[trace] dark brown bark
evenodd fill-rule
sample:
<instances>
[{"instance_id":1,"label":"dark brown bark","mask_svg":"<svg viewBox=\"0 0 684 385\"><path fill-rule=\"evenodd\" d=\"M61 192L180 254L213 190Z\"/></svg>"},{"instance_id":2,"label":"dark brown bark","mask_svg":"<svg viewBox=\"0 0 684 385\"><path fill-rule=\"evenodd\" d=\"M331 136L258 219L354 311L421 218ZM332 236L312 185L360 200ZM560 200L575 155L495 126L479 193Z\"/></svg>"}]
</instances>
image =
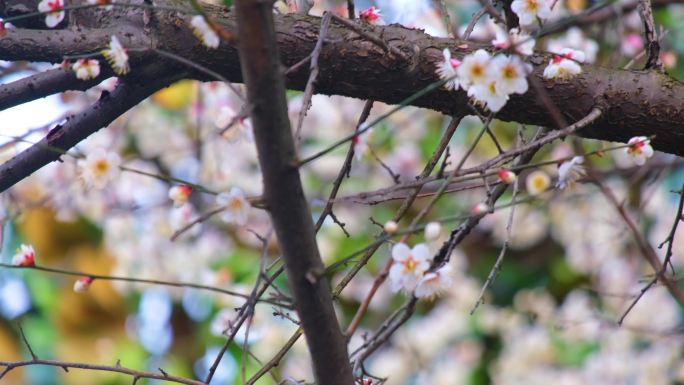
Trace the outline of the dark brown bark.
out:
<instances>
[{"instance_id":1,"label":"dark brown bark","mask_svg":"<svg viewBox=\"0 0 684 385\"><path fill-rule=\"evenodd\" d=\"M264 185L263 194L282 252L296 308L312 359L317 385L352 385L354 381L344 338L335 315L327 279L323 274L325 269L317 248L313 223L301 183L294 144L287 111L286 89L279 60L271 7L269 2L246 0L237 0L236 4L241 69L247 86L247 98L250 105L255 137Z\"/></svg>"},{"instance_id":2,"label":"dark brown bark","mask_svg":"<svg viewBox=\"0 0 684 385\"><path fill-rule=\"evenodd\" d=\"M542 79L541 74L548 61L548 57L536 56L530 59L535 66L534 76L544 85L545 95L538 95L533 89L524 95L513 96L498 118L529 124L555 126L548 110L541 101L545 98L557 106L567 121L577 121L599 103L603 109L605 118L578 133L584 137L623 142L636 135L655 136L654 147L658 150L684 156L684 102L684 86L666 75L651 71L629 71L601 68L584 65L582 75L568 81L550 81ZM477 48L458 49L459 41L432 37L419 30L394 25L381 27L363 26L366 31L381 37L389 44L410 56L409 60L385 53L381 48L343 26L332 23L319 60L320 71L316 84L315 93L343 95L363 99L371 99L395 105L435 80L434 68L443 48L450 47L458 57ZM95 51L106 46L109 36L114 33L121 37L124 45L137 48L156 47L194 61L221 74L232 81L242 82L237 49L225 42L219 50L209 51L200 45L187 26L188 15L158 11L154 13L159 21L146 33L129 25L104 30L60 31L13 30L0 40L0 59L9 60L61 61L62 55ZM291 66L312 53L320 28L320 19L302 15L275 16L276 33L283 66ZM451 114L461 115L468 112L466 93L439 90L416 100L411 104ZM308 69L304 66L287 77L287 88L303 90L308 78ZM234 16L223 9L211 7L212 15L229 30L234 23ZM145 60L161 60L146 53L133 62L133 71ZM193 77L207 80L207 74L196 73Z\"/></svg>"}]
</instances>

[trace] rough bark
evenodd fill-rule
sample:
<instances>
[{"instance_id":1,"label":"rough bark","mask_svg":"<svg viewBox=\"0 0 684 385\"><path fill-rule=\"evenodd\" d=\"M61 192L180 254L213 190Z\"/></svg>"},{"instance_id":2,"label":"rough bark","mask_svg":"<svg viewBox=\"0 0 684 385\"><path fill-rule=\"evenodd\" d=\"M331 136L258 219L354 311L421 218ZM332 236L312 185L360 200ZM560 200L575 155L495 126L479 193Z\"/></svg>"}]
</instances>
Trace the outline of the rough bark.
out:
<instances>
[{"instance_id":1,"label":"rough bark","mask_svg":"<svg viewBox=\"0 0 684 385\"><path fill-rule=\"evenodd\" d=\"M684 85L663 74L652 71L628 71L583 65L583 75L567 81L550 81L542 78L541 73L548 61L548 56L533 56L530 60L535 66L534 74L544 90L541 95L532 88L526 95L515 95L499 115L501 119L554 127L554 122L543 99L556 105L567 121L575 121L586 115L595 105L601 104L605 118L578 133L584 137L623 142L636 135L655 136L654 147L658 150L684 156L684 146L680 145L684 136ZM315 89L316 93L341 95L396 104L436 80L434 69L443 48L450 47L457 57L478 48L472 45L465 49L456 48L463 42L452 39L430 37L422 31L397 25L383 26L361 26L369 33L377 36L409 56L408 60L389 54L365 38L343 26L332 22L319 61L319 72ZM158 48L186 58L219 73L234 82L242 82L237 49L231 42L223 42L218 50L208 50L201 46L186 25L190 15L177 12L155 11L153 21L142 28L129 23L97 30L83 29L54 31L32 30L11 30L0 41L0 60L61 61L63 55L93 52L106 46L110 35L116 34L128 48ZM301 15L275 16L276 33L283 66L288 67L305 58L314 48L320 27L320 18ZM416 100L411 104L451 114L468 113L466 93L438 90ZM207 8L218 23L234 33L235 17L225 9L211 6ZM305 87L309 69L304 66L287 77L287 88L301 90ZM133 52L133 71L145 62L163 60L149 52ZM207 80L207 74L196 72L191 77Z\"/></svg>"},{"instance_id":2,"label":"rough bark","mask_svg":"<svg viewBox=\"0 0 684 385\"><path fill-rule=\"evenodd\" d=\"M237 0L237 5L240 59L247 89L248 103L252 106L251 113L259 160L263 177L263 196L277 236L284 260L296 308L312 359L317 385L352 385L354 381L347 351L346 342L336 318L327 279L324 275L325 268L318 251L312 218L301 183L294 142L288 117L285 85L278 57L270 3L250 0Z\"/></svg>"}]
</instances>

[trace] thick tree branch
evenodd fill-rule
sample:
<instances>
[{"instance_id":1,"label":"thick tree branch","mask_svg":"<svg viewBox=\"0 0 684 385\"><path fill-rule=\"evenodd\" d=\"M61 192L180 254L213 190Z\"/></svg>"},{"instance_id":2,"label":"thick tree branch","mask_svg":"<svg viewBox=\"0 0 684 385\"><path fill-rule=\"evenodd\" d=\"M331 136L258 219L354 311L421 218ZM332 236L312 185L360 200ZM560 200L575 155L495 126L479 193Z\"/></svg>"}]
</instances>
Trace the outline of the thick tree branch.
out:
<instances>
[{"instance_id":1,"label":"thick tree branch","mask_svg":"<svg viewBox=\"0 0 684 385\"><path fill-rule=\"evenodd\" d=\"M136 105L156 91L183 77L184 73L178 73L177 76L156 77L155 73L164 72L164 68L157 66L153 66L145 68L141 68L137 77L131 77L121 81L113 93L103 92L101 98L86 110L68 118L66 122L53 128L44 139L20 153L0 166L0 192L7 189L47 164L60 158L63 152L69 149L93 133L106 126L125 112Z\"/></svg>"},{"instance_id":2,"label":"thick tree branch","mask_svg":"<svg viewBox=\"0 0 684 385\"><path fill-rule=\"evenodd\" d=\"M533 74L542 89L532 89L524 95L514 95L497 118L552 127L553 118L540 100L547 100L557 106L566 121L575 121L587 115L595 105L601 105L603 118L575 133L583 137L625 142L634 136L656 136L652 143L657 150L684 156L684 102L684 85L656 71L627 71L583 66L583 74L565 82L544 80L540 74L550 58L543 56L533 56L530 60L535 66ZM478 47L471 45L469 49L459 49L460 40L430 37L422 31L396 25L384 26L360 26L368 33L382 38L392 50L401 50L407 58L388 54L374 42L342 25L331 23L319 57L319 71L314 93L335 94L396 104L435 81L435 63L441 60L441 50L448 46L458 58ZM175 54L221 74L230 81L243 82L236 48L224 41L218 50L208 52L187 27L188 15L180 12L156 11L157 22L146 32L130 24L96 30L58 31L11 30L0 41L0 60L61 61L62 56L94 52L104 47L113 33L121 37L124 46L144 49L151 47ZM308 57L314 49L320 29L320 18L291 14L275 16L276 36L282 64L288 68ZM414 100L413 105L460 116L471 113L465 92L450 92L440 89ZM302 66L287 76L287 88L304 90L310 73L309 68ZM235 16L223 8L209 7L212 17L228 30L234 25ZM164 58L154 57L151 50L144 54L132 51L133 73L147 61L163 62ZM149 78L175 76L176 66L168 66ZM208 81L207 75L198 71L187 76ZM543 88L544 98L536 97ZM653 0L654 7L661 2Z\"/></svg>"},{"instance_id":3,"label":"thick tree branch","mask_svg":"<svg viewBox=\"0 0 684 385\"><path fill-rule=\"evenodd\" d=\"M248 102L252 107L251 114L264 185L263 193L286 265L290 285L293 292L295 305L305 335L312 360L317 384L325 385L352 385L354 381L344 339L334 312L330 290L324 274L325 270L316 243L313 223L301 182L297 165L295 148L288 117L284 81L279 61L275 31L273 27L273 13L268 2L237 0L236 7L241 65L247 87Z\"/></svg>"},{"instance_id":4,"label":"thick tree branch","mask_svg":"<svg viewBox=\"0 0 684 385\"><path fill-rule=\"evenodd\" d=\"M98 84L113 73L109 68L105 67L97 78L85 81L77 79L73 71L60 68L46 71L6 84L0 86L0 110L2 110L57 93L69 90L73 90L84 91Z\"/></svg>"}]
</instances>

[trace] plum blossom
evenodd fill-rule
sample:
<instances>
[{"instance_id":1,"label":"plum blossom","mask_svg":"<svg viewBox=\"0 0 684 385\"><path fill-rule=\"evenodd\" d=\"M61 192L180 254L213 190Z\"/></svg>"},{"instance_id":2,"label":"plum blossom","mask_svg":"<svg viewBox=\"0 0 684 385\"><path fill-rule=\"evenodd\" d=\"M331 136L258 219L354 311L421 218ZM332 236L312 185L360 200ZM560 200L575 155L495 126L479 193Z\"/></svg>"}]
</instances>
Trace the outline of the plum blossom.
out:
<instances>
[{"instance_id":1,"label":"plum blossom","mask_svg":"<svg viewBox=\"0 0 684 385\"><path fill-rule=\"evenodd\" d=\"M92 277L84 276L86 277L81 277L75 281L73 288L74 292L81 293L87 291L94 280Z\"/></svg>"},{"instance_id":2,"label":"plum blossom","mask_svg":"<svg viewBox=\"0 0 684 385\"><path fill-rule=\"evenodd\" d=\"M441 234L442 228L441 224L439 222L433 221L434 222L429 222L426 226L424 230L424 233L425 239L430 241L438 239Z\"/></svg>"},{"instance_id":3,"label":"plum blossom","mask_svg":"<svg viewBox=\"0 0 684 385\"><path fill-rule=\"evenodd\" d=\"M551 182L550 178L546 172L538 170L529 174L526 179L526 189L529 195L537 195L545 191L549 188Z\"/></svg>"},{"instance_id":4,"label":"plum blossom","mask_svg":"<svg viewBox=\"0 0 684 385\"><path fill-rule=\"evenodd\" d=\"M102 54L107 60L116 74L120 75L124 75L128 73L130 69L128 58L127 50L122 46L117 37L113 35L110 41L109 48L102 50Z\"/></svg>"},{"instance_id":5,"label":"plum blossom","mask_svg":"<svg viewBox=\"0 0 684 385\"><path fill-rule=\"evenodd\" d=\"M634 163L640 166L645 164L647 158L653 157L654 150L650 144L650 138L643 136L638 137L632 137L628 142L629 147L625 148L625 152L632 159Z\"/></svg>"},{"instance_id":6,"label":"plum blossom","mask_svg":"<svg viewBox=\"0 0 684 385\"><path fill-rule=\"evenodd\" d=\"M585 54L581 51L575 50L568 48L562 50L560 55L554 55L551 61L544 71L543 76L548 79L568 79L583 72L579 63L583 63L585 59Z\"/></svg>"},{"instance_id":7,"label":"plum blossom","mask_svg":"<svg viewBox=\"0 0 684 385\"><path fill-rule=\"evenodd\" d=\"M429 267L429 262L430 254L427 246L421 243L416 245L411 249L404 243L396 243L392 249L392 253L393 263L389 272L389 277L391 289L395 292L401 291L410 292L416 288L424 273Z\"/></svg>"},{"instance_id":8,"label":"plum blossom","mask_svg":"<svg viewBox=\"0 0 684 385\"><path fill-rule=\"evenodd\" d=\"M100 70L99 61L94 59L78 59L71 67L75 73L77 78L83 80L87 80L96 78L100 74Z\"/></svg>"},{"instance_id":9,"label":"plum blossom","mask_svg":"<svg viewBox=\"0 0 684 385\"><path fill-rule=\"evenodd\" d=\"M46 25L50 28L54 28L63 20L65 16L65 12L63 11L64 5L63 0L42 0L38 5L38 12L48 12L45 17Z\"/></svg>"},{"instance_id":10,"label":"plum blossom","mask_svg":"<svg viewBox=\"0 0 684 385\"><path fill-rule=\"evenodd\" d=\"M352 138L352 143L355 156L357 160L361 160L365 154L369 151L369 142L372 137L372 128L366 129L367 125L363 124L359 127L359 131L366 130Z\"/></svg>"},{"instance_id":11,"label":"plum blossom","mask_svg":"<svg viewBox=\"0 0 684 385\"><path fill-rule=\"evenodd\" d=\"M531 72L532 68L529 64L525 63L517 56L498 55L492 59L491 66L496 78L496 85L500 92L507 94L517 93L524 94L528 90L527 74Z\"/></svg>"},{"instance_id":12,"label":"plum blossom","mask_svg":"<svg viewBox=\"0 0 684 385\"><path fill-rule=\"evenodd\" d=\"M517 175L513 172L509 170L505 169L501 169L497 171L497 175L502 182L507 184L511 184L515 182L517 179Z\"/></svg>"},{"instance_id":13,"label":"plum blossom","mask_svg":"<svg viewBox=\"0 0 684 385\"><path fill-rule=\"evenodd\" d=\"M447 290L452 284L451 273L452 269L450 265L446 265L433 272L428 272L423 275L418 284L415 290L415 296L418 298L432 299Z\"/></svg>"},{"instance_id":14,"label":"plum blossom","mask_svg":"<svg viewBox=\"0 0 684 385\"><path fill-rule=\"evenodd\" d=\"M492 42L493 46L500 49L507 49L513 47L515 53L524 56L528 56L533 54L535 44L535 40L528 34L522 31L518 28L512 28L508 33L503 29L497 26L496 37Z\"/></svg>"},{"instance_id":15,"label":"plum blossom","mask_svg":"<svg viewBox=\"0 0 684 385\"><path fill-rule=\"evenodd\" d=\"M511 4L511 9L518 17L520 25L527 26L533 24L537 19L544 20L551 16L551 6L552 0L514 0Z\"/></svg>"},{"instance_id":16,"label":"plum blossom","mask_svg":"<svg viewBox=\"0 0 684 385\"><path fill-rule=\"evenodd\" d=\"M457 69L462 62L457 59L451 57L451 53L447 47L443 51L443 60L439 63L436 71L440 79L445 81L444 87L448 90L458 90L460 87L460 82L457 76Z\"/></svg>"},{"instance_id":17,"label":"plum blossom","mask_svg":"<svg viewBox=\"0 0 684 385\"><path fill-rule=\"evenodd\" d=\"M584 169L581 165L584 161L584 156L575 156L569 161L565 161L560 164L558 172L558 179L556 183L556 188L563 189L573 183L578 179L584 175Z\"/></svg>"},{"instance_id":18,"label":"plum blossom","mask_svg":"<svg viewBox=\"0 0 684 385\"><path fill-rule=\"evenodd\" d=\"M564 48L570 48L581 51L585 53L587 63L591 63L595 62L599 47L597 42L594 40L586 37L585 33L579 27L572 27L567 30L565 34L558 38L550 39L547 43L547 51L557 54L560 54Z\"/></svg>"},{"instance_id":19,"label":"plum blossom","mask_svg":"<svg viewBox=\"0 0 684 385\"><path fill-rule=\"evenodd\" d=\"M384 24L381 13L380 9L376 8L375 6L372 6L360 12L359 18L363 21L367 23L376 25L380 25Z\"/></svg>"},{"instance_id":20,"label":"plum blossom","mask_svg":"<svg viewBox=\"0 0 684 385\"><path fill-rule=\"evenodd\" d=\"M457 69L457 74L461 80L461 84L465 89L472 85L478 84L482 84L486 85L490 80L490 69L489 67L491 56L488 52L482 49L478 49L475 53L465 56L461 64Z\"/></svg>"},{"instance_id":21,"label":"plum blossom","mask_svg":"<svg viewBox=\"0 0 684 385\"><path fill-rule=\"evenodd\" d=\"M197 15L192 17L191 22L191 26L193 33L202 43L204 45L209 48L217 48L220 43L220 38L216 32L206 20L202 15Z\"/></svg>"},{"instance_id":22,"label":"plum blossom","mask_svg":"<svg viewBox=\"0 0 684 385\"><path fill-rule=\"evenodd\" d=\"M247 200L242 190L238 187L234 187L227 193L220 193L216 198L217 204L226 208L222 216L222 218L225 222L232 223L242 226L246 224L251 205Z\"/></svg>"},{"instance_id":23,"label":"plum blossom","mask_svg":"<svg viewBox=\"0 0 684 385\"><path fill-rule=\"evenodd\" d=\"M177 185L179 186L174 186L169 189L168 194L169 198L173 201L175 207L180 207L186 203L193 190L191 186L185 185Z\"/></svg>"},{"instance_id":24,"label":"plum blossom","mask_svg":"<svg viewBox=\"0 0 684 385\"><path fill-rule=\"evenodd\" d=\"M16 254L12 258L12 265L17 266L21 266L28 267L35 266L35 252L33 246L24 244L22 244L17 250Z\"/></svg>"},{"instance_id":25,"label":"plum blossom","mask_svg":"<svg viewBox=\"0 0 684 385\"><path fill-rule=\"evenodd\" d=\"M87 155L85 159L78 160L77 165L80 170L81 176L87 187L93 187L97 189L102 189L107 186L110 182L120 174L121 157L116 153L107 151L102 148L96 148Z\"/></svg>"},{"instance_id":26,"label":"plum blossom","mask_svg":"<svg viewBox=\"0 0 684 385\"><path fill-rule=\"evenodd\" d=\"M476 100L475 101L485 105L491 112L497 112L505 105L508 100L508 94L502 91L496 80L491 80L484 84L477 84L473 85L468 88L468 95Z\"/></svg>"}]
</instances>

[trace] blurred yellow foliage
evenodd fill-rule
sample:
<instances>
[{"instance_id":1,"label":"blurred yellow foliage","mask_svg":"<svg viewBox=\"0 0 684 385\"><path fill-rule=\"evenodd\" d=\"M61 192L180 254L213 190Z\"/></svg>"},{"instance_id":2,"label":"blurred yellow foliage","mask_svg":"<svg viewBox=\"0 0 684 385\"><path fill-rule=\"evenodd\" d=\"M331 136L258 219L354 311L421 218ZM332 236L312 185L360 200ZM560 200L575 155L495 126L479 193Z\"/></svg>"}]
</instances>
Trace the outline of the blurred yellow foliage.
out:
<instances>
[{"instance_id":1,"label":"blurred yellow foliage","mask_svg":"<svg viewBox=\"0 0 684 385\"><path fill-rule=\"evenodd\" d=\"M197 81L183 80L157 92L152 96L152 100L161 107L170 110L179 110L185 108L194 100L197 89Z\"/></svg>"}]
</instances>

